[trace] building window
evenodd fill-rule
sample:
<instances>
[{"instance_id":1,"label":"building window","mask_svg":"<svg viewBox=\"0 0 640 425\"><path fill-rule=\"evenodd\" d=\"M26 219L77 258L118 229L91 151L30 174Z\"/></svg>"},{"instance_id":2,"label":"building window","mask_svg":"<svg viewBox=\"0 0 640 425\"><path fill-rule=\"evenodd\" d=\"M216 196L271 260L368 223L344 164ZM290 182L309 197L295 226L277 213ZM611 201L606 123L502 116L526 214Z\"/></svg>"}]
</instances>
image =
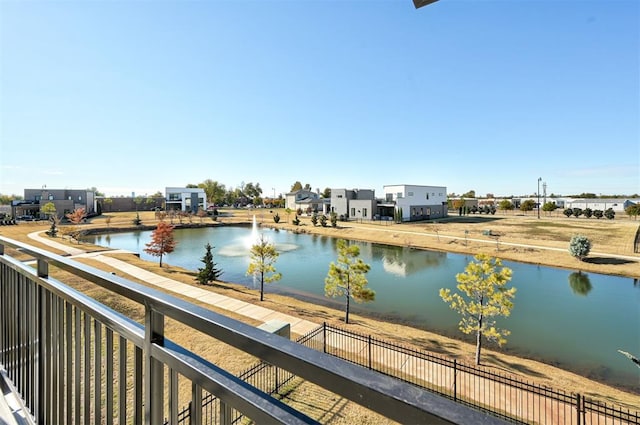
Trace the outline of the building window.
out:
<instances>
[{"instance_id":1,"label":"building window","mask_svg":"<svg viewBox=\"0 0 640 425\"><path fill-rule=\"evenodd\" d=\"M410 197L414 195L414 193L410 191L409 193L408 191L408 196Z\"/></svg>"},{"instance_id":2,"label":"building window","mask_svg":"<svg viewBox=\"0 0 640 425\"><path fill-rule=\"evenodd\" d=\"M40 195L36 195L34 199L35 201L39 201L41 200L41 196Z\"/></svg>"},{"instance_id":3,"label":"building window","mask_svg":"<svg viewBox=\"0 0 640 425\"><path fill-rule=\"evenodd\" d=\"M82 197L80 194L78 197L78 201L82 201Z\"/></svg>"},{"instance_id":4,"label":"building window","mask_svg":"<svg viewBox=\"0 0 640 425\"><path fill-rule=\"evenodd\" d=\"M169 193L169 201L177 201L181 200L180 194L175 193L171 193L170 195Z\"/></svg>"},{"instance_id":5,"label":"building window","mask_svg":"<svg viewBox=\"0 0 640 425\"><path fill-rule=\"evenodd\" d=\"M341 198L344 196L340 195L337 195L337 198Z\"/></svg>"},{"instance_id":6,"label":"building window","mask_svg":"<svg viewBox=\"0 0 640 425\"><path fill-rule=\"evenodd\" d=\"M399 192L396 194L396 198L401 198L403 197L401 192Z\"/></svg>"},{"instance_id":7,"label":"building window","mask_svg":"<svg viewBox=\"0 0 640 425\"><path fill-rule=\"evenodd\" d=\"M351 216L354 217L355 215L355 208L351 208Z\"/></svg>"},{"instance_id":8,"label":"building window","mask_svg":"<svg viewBox=\"0 0 640 425\"><path fill-rule=\"evenodd\" d=\"M68 200L72 200L72 197L70 196L68 196Z\"/></svg>"},{"instance_id":9,"label":"building window","mask_svg":"<svg viewBox=\"0 0 640 425\"><path fill-rule=\"evenodd\" d=\"M368 209L364 208L362 210L362 217L365 217L366 219L367 215L367 210Z\"/></svg>"},{"instance_id":10,"label":"building window","mask_svg":"<svg viewBox=\"0 0 640 425\"><path fill-rule=\"evenodd\" d=\"M429 197L429 193L426 193L426 198L428 201Z\"/></svg>"},{"instance_id":11,"label":"building window","mask_svg":"<svg viewBox=\"0 0 640 425\"><path fill-rule=\"evenodd\" d=\"M48 199L50 200L54 200L54 196L51 194L49 194Z\"/></svg>"},{"instance_id":12,"label":"building window","mask_svg":"<svg viewBox=\"0 0 640 425\"><path fill-rule=\"evenodd\" d=\"M439 193L439 196L443 196L443 194L441 193Z\"/></svg>"}]
</instances>

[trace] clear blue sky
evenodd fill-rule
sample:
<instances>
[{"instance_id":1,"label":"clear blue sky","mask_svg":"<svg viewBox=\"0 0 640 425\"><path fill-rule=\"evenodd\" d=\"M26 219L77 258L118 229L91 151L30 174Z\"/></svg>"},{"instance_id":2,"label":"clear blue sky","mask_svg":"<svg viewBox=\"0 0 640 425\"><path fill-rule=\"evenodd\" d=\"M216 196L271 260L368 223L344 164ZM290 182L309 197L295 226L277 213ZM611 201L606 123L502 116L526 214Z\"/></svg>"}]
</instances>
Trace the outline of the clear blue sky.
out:
<instances>
[{"instance_id":1,"label":"clear blue sky","mask_svg":"<svg viewBox=\"0 0 640 425\"><path fill-rule=\"evenodd\" d=\"M149 193L210 179L235 188L243 182L260 183L265 196L288 191L295 180L316 188L370 188L381 197L383 184L445 185L449 192L506 195L533 194L541 176L549 194L631 194L640 192L640 1L626 1L468 1L446 0L415 10L411 0L356 1L0 1L0 193L23 195L23 188L97 188L110 196Z\"/></svg>"}]
</instances>

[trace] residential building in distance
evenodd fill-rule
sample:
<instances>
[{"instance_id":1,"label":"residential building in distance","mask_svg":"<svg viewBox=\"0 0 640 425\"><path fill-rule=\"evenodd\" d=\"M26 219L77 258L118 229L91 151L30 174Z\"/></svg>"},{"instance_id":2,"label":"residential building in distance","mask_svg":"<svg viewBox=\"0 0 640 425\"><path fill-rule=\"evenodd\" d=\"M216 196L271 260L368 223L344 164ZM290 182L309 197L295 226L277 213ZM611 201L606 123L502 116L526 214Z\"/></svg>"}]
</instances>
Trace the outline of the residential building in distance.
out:
<instances>
[{"instance_id":1,"label":"residential building in distance","mask_svg":"<svg viewBox=\"0 0 640 425\"><path fill-rule=\"evenodd\" d=\"M301 189L296 191L285 194L285 208L289 208L292 210L296 211L300 209L304 212L311 211L321 213L325 213L325 201L320 197L319 193L305 189Z\"/></svg>"},{"instance_id":2,"label":"residential building in distance","mask_svg":"<svg viewBox=\"0 0 640 425\"><path fill-rule=\"evenodd\" d=\"M165 190L166 198L165 203L167 211L185 211L195 213L200 209L206 210L207 208L206 195L204 189L200 188L170 187L166 187Z\"/></svg>"},{"instance_id":3,"label":"residential building in distance","mask_svg":"<svg viewBox=\"0 0 640 425\"><path fill-rule=\"evenodd\" d=\"M38 189L24 189L24 200L12 201L12 217L18 217L45 218L40 209L47 203L53 203L57 214L60 218L78 208L83 208L88 216L96 213L95 196L95 192L88 190L56 189L48 189L45 187Z\"/></svg>"},{"instance_id":4,"label":"residential building in distance","mask_svg":"<svg viewBox=\"0 0 640 425\"><path fill-rule=\"evenodd\" d=\"M385 205L394 204L396 210L402 210L402 221L411 221L426 220L447 217L447 192L446 187L440 186L430 186L401 184L399 185L389 185L383 186Z\"/></svg>"},{"instance_id":5,"label":"residential building in distance","mask_svg":"<svg viewBox=\"0 0 640 425\"><path fill-rule=\"evenodd\" d=\"M372 220L377 213L377 201L375 197L375 191L370 189L335 189L331 188L331 198L330 211L336 213L341 219Z\"/></svg>"}]
</instances>

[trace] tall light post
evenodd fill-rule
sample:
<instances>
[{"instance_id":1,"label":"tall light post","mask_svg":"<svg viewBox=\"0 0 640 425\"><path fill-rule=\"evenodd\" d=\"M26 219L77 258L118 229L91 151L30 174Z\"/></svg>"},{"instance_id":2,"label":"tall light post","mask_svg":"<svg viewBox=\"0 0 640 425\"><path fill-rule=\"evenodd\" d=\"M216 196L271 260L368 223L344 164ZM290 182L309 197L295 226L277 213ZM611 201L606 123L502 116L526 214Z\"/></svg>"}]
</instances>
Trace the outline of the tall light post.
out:
<instances>
[{"instance_id":1,"label":"tall light post","mask_svg":"<svg viewBox=\"0 0 640 425\"><path fill-rule=\"evenodd\" d=\"M539 177L538 180L537 200L537 216L539 220L540 218L540 183L542 179L543 178Z\"/></svg>"}]
</instances>

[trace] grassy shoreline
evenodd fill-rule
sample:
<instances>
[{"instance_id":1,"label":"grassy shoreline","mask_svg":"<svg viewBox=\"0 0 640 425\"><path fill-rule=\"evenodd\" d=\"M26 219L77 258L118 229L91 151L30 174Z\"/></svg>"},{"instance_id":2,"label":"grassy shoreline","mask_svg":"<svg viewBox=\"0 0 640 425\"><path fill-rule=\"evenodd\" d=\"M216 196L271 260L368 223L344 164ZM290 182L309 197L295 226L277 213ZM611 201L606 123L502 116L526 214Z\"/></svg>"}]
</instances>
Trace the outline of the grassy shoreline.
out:
<instances>
[{"instance_id":1,"label":"grassy shoreline","mask_svg":"<svg viewBox=\"0 0 640 425\"><path fill-rule=\"evenodd\" d=\"M440 223L435 225L444 227L436 233L427 233L428 228L433 230L433 223L422 223L384 226L385 232L378 231L379 224L339 223L342 227L338 229L315 227L304 216L302 226L280 223L276 225L269 215L263 216L261 225L305 233L324 234L328 236L350 238L397 245L408 245L416 248L435 249L452 252L472 252L488 245L495 250L495 242L484 244L475 242L446 244L442 242L445 237L464 236L464 230L470 223L455 223L451 227ZM604 384L541 362L485 348L486 359L484 366L538 383L571 392L583 393L587 390L590 396L599 395L602 400L617 403L635 410L640 406L640 390L636 393ZM472 359L474 346L465 342L401 324L354 314L354 325L347 325L356 332L369 333L378 337L467 361ZM328 306L302 302L283 295L269 293L265 302L260 304L265 307L306 318L321 318L331 324L343 326L342 319L343 313ZM117 254L121 258L138 266L183 282L193 284L193 272L168 265L161 269L154 263L141 260L133 255ZM209 289L246 301L258 303L255 291L234 283L219 282ZM30 223L0 229L0 234L38 246L35 240L28 239L28 233L47 229L47 224ZM220 218L216 224L209 219L207 225L234 224L250 225L253 216L242 210ZM640 274L637 264L630 268L628 263L616 264L606 264L607 273L633 277ZM131 215L121 213L113 216L108 231L128 231L131 227ZM598 248L604 252L620 255L627 255L625 244L604 245L608 239L597 232L591 232L600 240ZM637 224L630 221L614 226L605 227L605 231L619 238L619 228L626 232L635 231ZM545 264L546 258L536 258L543 250L526 251L529 262L558 267L569 268L561 264ZM544 238L536 239L532 237L529 242L542 246L554 247L566 244ZM105 228L104 218L97 217L82 228ZM153 214L140 214L144 224L154 226ZM79 247L88 251L103 251L105 248L82 243ZM480 221L474 230L474 238L488 223ZM576 261L566 253L562 253L573 265ZM510 238L505 233L504 240L517 241L516 237ZM515 225L512 223L501 223L502 228ZM199 226L199 219L194 219L193 227ZM67 241L70 246L78 247L78 243ZM452 246L460 251L443 249ZM504 255L499 256L504 259L514 259ZM517 254L506 250L502 253ZM280 213L281 217L286 220L285 214ZM55 238L60 243L62 238ZM54 252L50 247L43 247ZM494 221L492 227L497 228Z\"/></svg>"}]
</instances>

